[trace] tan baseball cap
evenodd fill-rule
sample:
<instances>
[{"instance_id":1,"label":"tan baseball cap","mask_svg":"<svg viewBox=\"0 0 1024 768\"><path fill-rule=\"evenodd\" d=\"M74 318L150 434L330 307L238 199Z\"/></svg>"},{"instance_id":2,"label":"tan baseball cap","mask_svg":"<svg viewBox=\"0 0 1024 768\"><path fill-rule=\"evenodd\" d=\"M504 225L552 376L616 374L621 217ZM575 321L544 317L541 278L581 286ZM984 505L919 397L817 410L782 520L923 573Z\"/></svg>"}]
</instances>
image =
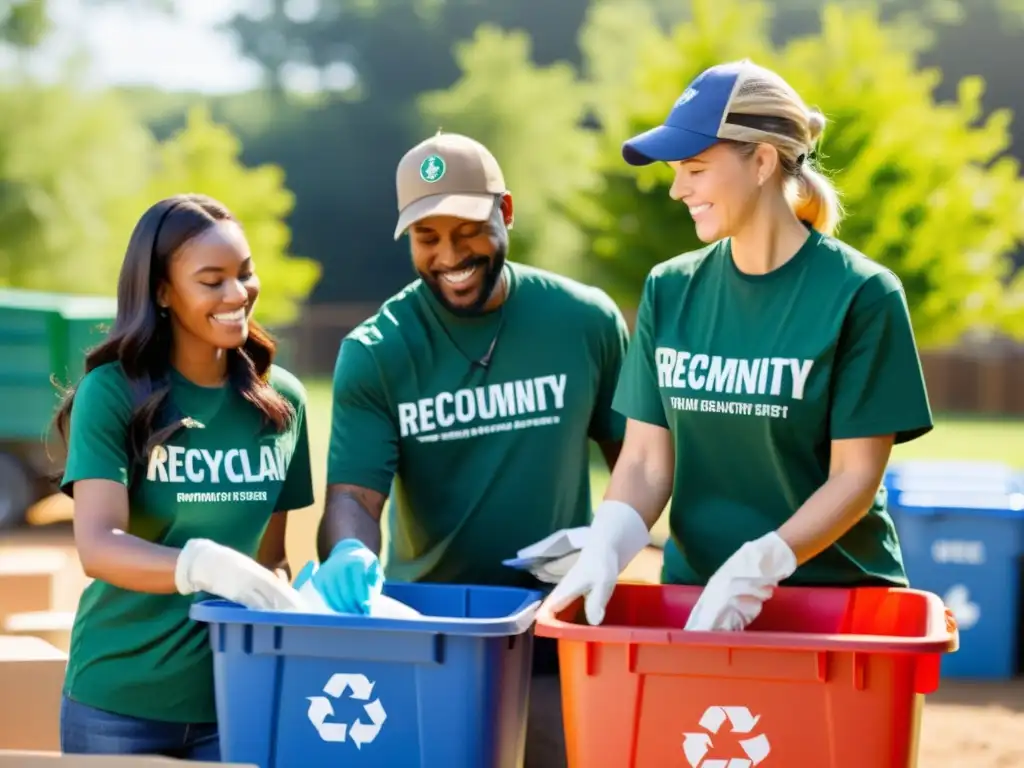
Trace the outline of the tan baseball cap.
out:
<instances>
[{"instance_id":1,"label":"tan baseball cap","mask_svg":"<svg viewBox=\"0 0 1024 768\"><path fill-rule=\"evenodd\" d=\"M497 161L488 149L476 140L459 134L439 132L411 149L404 155L397 168L396 183L399 218L395 233L396 240L415 222L434 215L447 215L474 221L485 221L491 216L496 196L506 192L504 177Z\"/></svg>"}]
</instances>

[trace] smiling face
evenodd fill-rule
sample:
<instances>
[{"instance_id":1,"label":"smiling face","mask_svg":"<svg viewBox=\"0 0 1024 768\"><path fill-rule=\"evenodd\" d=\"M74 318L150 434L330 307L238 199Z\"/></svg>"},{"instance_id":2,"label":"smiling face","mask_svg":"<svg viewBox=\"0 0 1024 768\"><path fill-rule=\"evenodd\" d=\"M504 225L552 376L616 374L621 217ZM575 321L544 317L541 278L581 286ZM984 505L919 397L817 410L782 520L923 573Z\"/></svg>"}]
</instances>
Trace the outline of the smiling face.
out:
<instances>
[{"instance_id":1,"label":"smiling face","mask_svg":"<svg viewBox=\"0 0 1024 768\"><path fill-rule=\"evenodd\" d=\"M232 221L220 221L186 243L171 257L166 281L159 287L158 302L169 310L176 341L190 340L219 349L240 348L247 340L249 319L259 293L260 285L255 273L248 245L240 227Z\"/></svg>"},{"instance_id":2,"label":"smiling face","mask_svg":"<svg viewBox=\"0 0 1024 768\"><path fill-rule=\"evenodd\" d=\"M721 142L691 159L668 163L676 173L670 192L671 198L686 204L695 223L697 235L703 242L710 243L735 234L750 218L757 205L763 186L776 164L775 149L767 145L740 145L728 142Z\"/></svg>"},{"instance_id":3,"label":"smiling face","mask_svg":"<svg viewBox=\"0 0 1024 768\"><path fill-rule=\"evenodd\" d=\"M492 308L500 299L495 290L505 262L508 246L508 227L512 219L511 197L507 194L495 207L489 221L471 221L451 216L430 216L415 222L410 228L410 246L414 268L439 300L453 313L466 316L475 315Z\"/></svg>"}]
</instances>

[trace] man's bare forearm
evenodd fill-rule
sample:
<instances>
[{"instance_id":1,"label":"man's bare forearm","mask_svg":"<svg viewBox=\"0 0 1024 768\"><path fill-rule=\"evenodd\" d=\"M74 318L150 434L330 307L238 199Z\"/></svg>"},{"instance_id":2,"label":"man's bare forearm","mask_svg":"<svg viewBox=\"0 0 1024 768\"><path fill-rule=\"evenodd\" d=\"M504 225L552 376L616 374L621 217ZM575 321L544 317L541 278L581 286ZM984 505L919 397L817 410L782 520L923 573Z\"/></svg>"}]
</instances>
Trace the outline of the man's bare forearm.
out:
<instances>
[{"instance_id":1,"label":"man's bare forearm","mask_svg":"<svg viewBox=\"0 0 1024 768\"><path fill-rule=\"evenodd\" d=\"M360 540L372 551L379 556L381 548L380 520L386 496L376 491L354 485L333 485L328 488L325 509L318 529L317 542L318 557L322 563L329 555L335 544L343 539L352 538Z\"/></svg>"}]
</instances>

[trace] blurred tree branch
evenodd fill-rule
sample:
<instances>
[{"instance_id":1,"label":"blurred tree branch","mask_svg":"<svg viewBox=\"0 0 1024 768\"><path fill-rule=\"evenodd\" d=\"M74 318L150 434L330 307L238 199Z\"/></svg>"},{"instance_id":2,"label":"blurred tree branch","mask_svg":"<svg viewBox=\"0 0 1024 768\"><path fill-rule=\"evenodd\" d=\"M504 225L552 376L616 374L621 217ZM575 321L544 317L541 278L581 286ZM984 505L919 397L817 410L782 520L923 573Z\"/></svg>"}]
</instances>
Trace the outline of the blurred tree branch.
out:
<instances>
[{"instance_id":1,"label":"blurred tree branch","mask_svg":"<svg viewBox=\"0 0 1024 768\"><path fill-rule=\"evenodd\" d=\"M0 41L19 49L28 49L39 45L51 29L51 21L48 14L47 0L0 0Z\"/></svg>"},{"instance_id":2,"label":"blurred tree branch","mask_svg":"<svg viewBox=\"0 0 1024 768\"><path fill-rule=\"evenodd\" d=\"M685 209L667 196L671 173L662 163L635 170L621 161L621 140L661 122L683 86L703 69L721 61L749 57L780 72L831 120L818 160L839 187L849 214L840 233L844 240L894 270L904 283L919 340L927 346L954 341L966 330L986 329L1024 338L1024 274L1013 275L1012 253L1024 240L1024 183L1017 160L1009 155L1011 114L1004 108L985 113L980 105L985 83L979 76L961 79L953 101L938 102L934 94L942 73L917 66L926 38L908 35L905 17L882 21L877 7L851 0L824 5L816 30L778 42L771 36L774 6L762 0L693 0L689 17L666 32L640 0L596 0L580 35L585 78L568 79L568 69L543 68L530 61L528 39L486 28L456 50L463 75L452 88L420 100L425 119L436 122L439 115L467 128L512 167L519 191L534 198L537 214L517 222L517 239L531 244L530 259L560 259L564 242L584 243L590 252L585 260L563 260L560 269L600 283L625 306L635 305L645 275L656 263L701 246ZM563 238L550 248L544 229L557 220ZM592 116L593 130L580 134L584 114Z\"/></svg>"},{"instance_id":3,"label":"blurred tree branch","mask_svg":"<svg viewBox=\"0 0 1024 768\"><path fill-rule=\"evenodd\" d=\"M52 0L0 0L0 42L21 50L26 50L34 48L41 44L53 29L53 23L50 13ZM80 0L87 5L105 5L120 4L153 9L172 14L175 8L175 0Z\"/></svg>"}]
</instances>

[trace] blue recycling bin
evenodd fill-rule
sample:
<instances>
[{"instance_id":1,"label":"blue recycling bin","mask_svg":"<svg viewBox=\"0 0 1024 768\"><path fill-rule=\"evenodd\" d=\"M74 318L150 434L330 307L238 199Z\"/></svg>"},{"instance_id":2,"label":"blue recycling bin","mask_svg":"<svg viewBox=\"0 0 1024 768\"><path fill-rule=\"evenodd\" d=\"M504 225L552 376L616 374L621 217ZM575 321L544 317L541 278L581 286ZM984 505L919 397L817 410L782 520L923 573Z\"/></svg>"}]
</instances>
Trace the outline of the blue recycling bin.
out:
<instances>
[{"instance_id":1,"label":"blue recycling bin","mask_svg":"<svg viewBox=\"0 0 1024 768\"><path fill-rule=\"evenodd\" d=\"M905 565L911 586L940 595L957 618L961 640L960 651L942 658L942 675L948 678L985 679L1007 679L1016 676L1020 601L1020 558L1024 551L1024 495L1020 477L1005 465L964 462L915 462L893 467L886 477L890 508L900 539Z\"/></svg>"},{"instance_id":2,"label":"blue recycling bin","mask_svg":"<svg viewBox=\"0 0 1024 768\"><path fill-rule=\"evenodd\" d=\"M255 611L221 599L194 604L189 615L209 625L214 661L215 688L223 762L255 764L261 768L308 768L337 765L352 768L518 768L522 766L533 647L532 624L542 593L518 588L388 583L383 592L423 613L424 618L413 620Z\"/></svg>"}]
</instances>

